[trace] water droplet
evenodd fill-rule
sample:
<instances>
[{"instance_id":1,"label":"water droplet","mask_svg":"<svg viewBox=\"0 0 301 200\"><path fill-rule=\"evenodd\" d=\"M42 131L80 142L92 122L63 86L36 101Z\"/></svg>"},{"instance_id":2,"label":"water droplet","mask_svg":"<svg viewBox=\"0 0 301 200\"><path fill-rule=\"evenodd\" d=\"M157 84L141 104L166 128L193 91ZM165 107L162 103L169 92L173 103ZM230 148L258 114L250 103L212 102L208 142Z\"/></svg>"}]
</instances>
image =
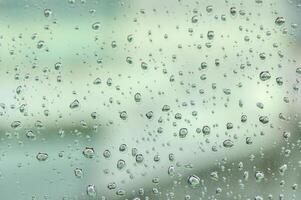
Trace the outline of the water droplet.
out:
<instances>
[{"instance_id":1,"label":"water droplet","mask_svg":"<svg viewBox=\"0 0 301 200\"><path fill-rule=\"evenodd\" d=\"M101 84L101 79L100 78L96 78L93 82L94 85L98 85Z\"/></svg>"},{"instance_id":2,"label":"water droplet","mask_svg":"<svg viewBox=\"0 0 301 200\"><path fill-rule=\"evenodd\" d=\"M286 139L286 140L290 138L291 134L290 132L284 131L283 134L283 138Z\"/></svg>"},{"instance_id":3,"label":"water droplet","mask_svg":"<svg viewBox=\"0 0 301 200\"><path fill-rule=\"evenodd\" d=\"M120 117L122 120L126 120L128 117L127 112L126 111L122 111L121 113L120 111Z\"/></svg>"},{"instance_id":4,"label":"water droplet","mask_svg":"<svg viewBox=\"0 0 301 200\"><path fill-rule=\"evenodd\" d=\"M200 184L200 178L196 175L192 175L188 177L188 184L193 188L195 188L199 186Z\"/></svg>"},{"instance_id":5,"label":"water droplet","mask_svg":"<svg viewBox=\"0 0 301 200\"><path fill-rule=\"evenodd\" d=\"M168 174L171 176L173 176L175 173L175 167L173 166L169 166L168 170Z\"/></svg>"},{"instance_id":6,"label":"water droplet","mask_svg":"<svg viewBox=\"0 0 301 200\"><path fill-rule=\"evenodd\" d=\"M208 126L203 126L202 131L204 135L209 135L210 133L210 127Z\"/></svg>"},{"instance_id":7,"label":"water droplet","mask_svg":"<svg viewBox=\"0 0 301 200\"><path fill-rule=\"evenodd\" d=\"M213 6L212 5L208 5L206 8L207 13L211 13L213 10Z\"/></svg>"},{"instance_id":8,"label":"water droplet","mask_svg":"<svg viewBox=\"0 0 301 200\"><path fill-rule=\"evenodd\" d=\"M248 119L247 115L242 115L240 119L241 122L244 123L245 123Z\"/></svg>"},{"instance_id":9,"label":"water droplet","mask_svg":"<svg viewBox=\"0 0 301 200\"><path fill-rule=\"evenodd\" d=\"M148 64L144 62L141 62L141 68L144 70L148 69Z\"/></svg>"},{"instance_id":10,"label":"water droplet","mask_svg":"<svg viewBox=\"0 0 301 200\"><path fill-rule=\"evenodd\" d=\"M250 137L246 137L246 144L252 144L253 142L252 138Z\"/></svg>"},{"instance_id":11,"label":"water droplet","mask_svg":"<svg viewBox=\"0 0 301 200\"><path fill-rule=\"evenodd\" d=\"M263 0L256 0L254 1L258 4L262 4L263 2Z\"/></svg>"},{"instance_id":12,"label":"water droplet","mask_svg":"<svg viewBox=\"0 0 301 200\"><path fill-rule=\"evenodd\" d=\"M227 148L232 148L230 147L234 146L234 144L232 140L228 139L223 142L223 146Z\"/></svg>"},{"instance_id":13,"label":"water droplet","mask_svg":"<svg viewBox=\"0 0 301 200\"><path fill-rule=\"evenodd\" d=\"M19 121L14 121L11 123L11 127L14 129L18 129L17 128L21 127L21 122Z\"/></svg>"},{"instance_id":14,"label":"water droplet","mask_svg":"<svg viewBox=\"0 0 301 200\"><path fill-rule=\"evenodd\" d=\"M255 196L254 200L264 200L263 197L256 195L258 196Z\"/></svg>"},{"instance_id":15,"label":"water droplet","mask_svg":"<svg viewBox=\"0 0 301 200\"><path fill-rule=\"evenodd\" d=\"M132 42L133 40L133 35L131 34L127 36L127 40L128 42Z\"/></svg>"},{"instance_id":16,"label":"water droplet","mask_svg":"<svg viewBox=\"0 0 301 200\"><path fill-rule=\"evenodd\" d=\"M126 194L125 190L121 189L119 189L116 191L116 195L121 196L125 195Z\"/></svg>"},{"instance_id":17,"label":"water droplet","mask_svg":"<svg viewBox=\"0 0 301 200\"><path fill-rule=\"evenodd\" d=\"M134 96L135 103L136 102L141 102L141 100L142 98L140 93L136 93Z\"/></svg>"},{"instance_id":18,"label":"water droplet","mask_svg":"<svg viewBox=\"0 0 301 200\"><path fill-rule=\"evenodd\" d=\"M47 17L51 16L52 12L51 9L44 9L44 16Z\"/></svg>"},{"instance_id":19,"label":"water droplet","mask_svg":"<svg viewBox=\"0 0 301 200\"><path fill-rule=\"evenodd\" d=\"M165 105L162 107L162 111L165 112L169 111L170 110L170 106L169 105Z\"/></svg>"},{"instance_id":20,"label":"water droplet","mask_svg":"<svg viewBox=\"0 0 301 200\"><path fill-rule=\"evenodd\" d=\"M260 102L257 102L256 105L258 108L263 109L264 108L264 104Z\"/></svg>"},{"instance_id":21,"label":"water droplet","mask_svg":"<svg viewBox=\"0 0 301 200\"><path fill-rule=\"evenodd\" d=\"M267 71L262 71L259 76L260 78L260 80L265 81L271 78L271 76L269 72Z\"/></svg>"},{"instance_id":22,"label":"water droplet","mask_svg":"<svg viewBox=\"0 0 301 200\"><path fill-rule=\"evenodd\" d=\"M78 178L82 178L83 176L83 170L79 168L76 168L74 171L74 175Z\"/></svg>"},{"instance_id":23,"label":"water droplet","mask_svg":"<svg viewBox=\"0 0 301 200\"><path fill-rule=\"evenodd\" d=\"M283 175L287 169L289 167L285 164L280 167L279 168L279 172Z\"/></svg>"},{"instance_id":24,"label":"water droplet","mask_svg":"<svg viewBox=\"0 0 301 200\"><path fill-rule=\"evenodd\" d=\"M199 16L195 15L191 18L191 22L193 23L197 23L198 21L198 17Z\"/></svg>"},{"instance_id":25,"label":"water droplet","mask_svg":"<svg viewBox=\"0 0 301 200\"><path fill-rule=\"evenodd\" d=\"M131 153L132 151L132 156L134 156L135 157L138 153L138 149L136 148L132 148L132 149Z\"/></svg>"},{"instance_id":26,"label":"water droplet","mask_svg":"<svg viewBox=\"0 0 301 200\"><path fill-rule=\"evenodd\" d=\"M87 195L91 197L95 197L97 193L96 194L96 190L95 185L89 184L91 185L88 185L86 189Z\"/></svg>"},{"instance_id":27,"label":"water droplet","mask_svg":"<svg viewBox=\"0 0 301 200\"><path fill-rule=\"evenodd\" d=\"M58 62L54 64L55 71L56 70L60 70L62 67L62 63L60 62Z\"/></svg>"},{"instance_id":28,"label":"water droplet","mask_svg":"<svg viewBox=\"0 0 301 200\"><path fill-rule=\"evenodd\" d=\"M207 33L207 37L210 41L211 40L214 38L214 31L208 31Z\"/></svg>"},{"instance_id":29,"label":"water droplet","mask_svg":"<svg viewBox=\"0 0 301 200\"><path fill-rule=\"evenodd\" d=\"M103 156L108 159L109 158L111 157L111 152L109 150L105 150L103 153Z\"/></svg>"},{"instance_id":30,"label":"water droplet","mask_svg":"<svg viewBox=\"0 0 301 200\"><path fill-rule=\"evenodd\" d=\"M132 57L126 57L126 61L128 64L132 64L133 62L133 61Z\"/></svg>"},{"instance_id":31,"label":"water droplet","mask_svg":"<svg viewBox=\"0 0 301 200\"><path fill-rule=\"evenodd\" d=\"M121 144L119 147L119 151L122 152L128 151L127 150L127 145L125 144Z\"/></svg>"},{"instance_id":32,"label":"water droplet","mask_svg":"<svg viewBox=\"0 0 301 200\"><path fill-rule=\"evenodd\" d=\"M111 182L113 183L109 183L107 186L107 188L111 190L116 189L117 186L115 182Z\"/></svg>"},{"instance_id":33,"label":"water droplet","mask_svg":"<svg viewBox=\"0 0 301 200\"><path fill-rule=\"evenodd\" d=\"M220 194L222 192L222 188L218 187L216 190L216 194Z\"/></svg>"},{"instance_id":34,"label":"water droplet","mask_svg":"<svg viewBox=\"0 0 301 200\"><path fill-rule=\"evenodd\" d=\"M40 49L44 46L45 42L41 40L39 42L38 40L37 47L39 49Z\"/></svg>"},{"instance_id":35,"label":"water droplet","mask_svg":"<svg viewBox=\"0 0 301 200\"><path fill-rule=\"evenodd\" d=\"M30 130L26 132L26 137L33 140L37 137L36 136L33 132L33 131Z\"/></svg>"},{"instance_id":36,"label":"water droplet","mask_svg":"<svg viewBox=\"0 0 301 200\"><path fill-rule=\"evenodd\" d=\"M260 171L256 171L255 174L255 179L258 181L262 181L260 180L264 179L264 173Z\"/></svg>"},{"instance_id":37,"label":"water droplet","mask_svg":"<svg viewBox=\"0 0 301 200\"><path fill-rule=\"evenodd\" d=\"M235 7L231 7L230 9L230 13L233 17L234 16L237 14L237 8Z\"/></svg>"},{"instance_id":38,"label":"water droplet","mask_svg":"<svg viewBox=\"0 0 301 200\"><path fill-rule=\"evenodd\" d=\"M117 46L117 45L116 41L112 41L111 44L111 45L112 48L116 48Z\"/></svg>"},{"instance_id":39,"label":"water droplet","mask_svg":"<svg viewBox=\"0 0 301 200\"><path fill-rule=\"evenodd\" d=\"M269 118L266 116L261 116L260 115L259 120L262 124L267 124L269 122Z\"/></svg>"},{"instance_id":40,"label":"water droplet","mask_svg":"<svg viewBox=\"0 0 301 200\"><path fill-rule=\"evenodd\" d=\"M244 171L243 176L245 180L248 180L249 176L249 172L248 171Z\"/></svg>"},{"instance_id":41,"label":"water droplet","mask_svg":"<svg viewBox=\"0 0 301 200\"><path fill-rule=\"evenodd\" d=\"M226 129L228 129L228 130L233 128L233 124L230 122L229 121L226 125Z\"/></svg>"},{"instance_id":42,"label":"water droplet","mask_svg":"<svg viewBox=\"0 0 301 200\"><path fill-rule=\"evenodd\" d=\"M123 169L126 165L125 161L121 159L117 161L117 167L119 170Z\"/></svg>"},{"instance_id":43,"label":"water droplet","mask_svg":"<svg viewBox=\"0 0 301 200\"><path fill-rule=\"evenodd\" d=\"M215 171L213 172L211 172L210 177L212 180L218 181L219 177L217 172Z\"/></svg>"},{"instance_id":44,"label":"water droplet","mask_svg":"<svg viewBox=\"0 0 301 200\"><path fill-rule=\"evenodd\" d=\"M160 160L160 154L159 156L158 154L154 156L154 160L155 162L159 162Z\"/></svg>"},{"instance_id":45,"label":"water droplet","mask_svg":"<svg viewBox=\"0 0 301 200\"><path fill-rule=\"evenodd\" d=\"M47 153L43 153L39 152L36 156L36 159L39 161L46 161L48 158L48 154Z\"/></svg>"},{"instance_id":46,"label":"water droplet","mask_svg":"<svg viewBox=\"0 0 301 200\"><path fill-rule=\"evenodd\" d=\"M188 132L187 128L181 128L179 131L179 137L181 138L185 138L188 133Z\"/></svg>"},{"instance_id":47,"label":"water droplet","mask_svg":"<svg viewBox=\"0 0 301 200\"><path fill-rule=\"evenodd\" d=\"M229 95L231 94L231 89L226 88L224 89L223 90L224 94Z\"/></svg>"},{"instance_id":48,"label":"water droplet","mask_svg":"<svg viewBox=\"0 0 301 200\"><path fill-rule=\"evenodd\" d=\"M77 99L73 101L69 106L71 109L74 109L79 107L80 105L79 101Z\"/></svg>"},{"instance_id":49,"label":"water droplet","mask_svg":"<svg viewBox=\"0 0 301 200\"><path fill-rule=\"evenodd\" d=\"M96 22L92 24L92 29L94 30L98 30L100 27L100 22Z\"/></svg>"},{"instance_id":50,"label":"water droplet","mask_svg":"<svg viewBox=\"0 0 301 200\"><path fill-rule=\"evenodd\" d=\"M85 148L82 153L83 153L83 155L87 158L93 158L95 156L95 152L93 148L89 147L85 147Z\"/></svg>"},{"instance_id":51,"label":"water droplet","mask_svg":"<svg viewBox=\"0 0 301 200\"><path fill-rule=\"evenodd\" d=\"M135 158L137 163L139 163L143 162L144 158L142 154L137 154Z\"/></svg>"},{"instance_id":52,"label":"water droplet","mask_svg":"<svg viewBox=\"0 0 301 200\"><path fill-rule=\"evenodd\" d=\"M283 78L281 77L277 77L276 79L276 83L280 86L283 85Z\"/></svg>"},{"instance_id":53,"label":"water droplet","mask_svg":"<svg viewBox=\"0 0 301 200\"><path fill-rule=\"evenodd\" d=\"M291 187L293 190L297 190L298 186L298 184L296 183L291 186Z\"/></svg>"},{"instance_id":54,"label":"water droplet","mask_svg":"<svg viewBox=\"0 0 301 200\"><path fill-rule=\"evenodd\" d=\"M176 113L175 115L175 119L180 120L182 117L181 113Z\"/></svg>"},{"instance_id":55,"label":"water droplet","mask_svg":"<svg viewBox=\"0 0 301 200\"><path fill-rule=\"evenodd\" d=\"M275 24L279 26L283 25L285 22L285 21L284 17L277 17L275 21Z\"/></svg>"},{"instance_id":56,"label":"water droplet","mask_svg":"<svg viewBox=\"0 0 301 200\"><path fill-rule=\"evenodd\" d=\"M151 119L153 117L153 113L154 112L150 111L146 113L146 117L149 119Z\"/></svg>"}]
</instances>

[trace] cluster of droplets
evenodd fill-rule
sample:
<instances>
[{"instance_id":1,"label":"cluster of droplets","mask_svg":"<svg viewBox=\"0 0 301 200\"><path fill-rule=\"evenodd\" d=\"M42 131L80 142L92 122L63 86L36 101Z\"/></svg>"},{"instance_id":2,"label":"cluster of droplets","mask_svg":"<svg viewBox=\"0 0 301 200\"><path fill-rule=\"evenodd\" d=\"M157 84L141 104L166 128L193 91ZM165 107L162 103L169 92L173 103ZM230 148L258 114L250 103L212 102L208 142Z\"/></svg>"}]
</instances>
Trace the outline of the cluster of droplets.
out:
<instances>
[{"instance_id":1,"label":"cluster of droplets","mask_svg":"<svg viewBox=\"0 0 301 200\"><path fill-rule=\"evenodd\" d=\"M60 129L57 133L59 141L74 138L75 150L84 163L100 163L104 174L117 179L106 184L108 190L114 190L116 195L125 197L126 191L121 185L128 183L122 174L127 174L129 179L142 178L154 185L150 193L155 196L148 199L158 199L164 189L160 184L167 180L173 180L172 188L176 194L177 186L188 191L200 192L202 198L209 194L207 190L214 183L214 195L207 199L216 199L218 195L235 199L246 198L239 195L233 198L231 188L228 184L237 174L239 187L244 191L248 182L259 185L269 182L273 176L278 181L277 174L271 170L278 171L280 178L295 170L291 162L283 163L275 169L269 166L255 166L255 161L265 162L268 158L264 152L269 146L262 142L267 134L275 147L281 142L281 150L275 148L277 152L286 159L290 159L299 147L301 142L296 139L295 132L281 126L282 122L289 124L298 118L298 114L292 115L285 109L275 115L277 108L270 108L274 100L280 108L294 106L299 99L293 95L298 93L301 70L294 59L287 58L284 44L277 40L269 42L277 37L294 37L294 31L288 35L290 19L273 10L270 15L274 16L268 19L271 28L255 18L270 12L259 10L267 4L265 0L256 0L249 3L257 7L258 11L251 13L244 3L237 4L224 1L226 9L220 10L218 5L205 5L204 9L198 9L201 2L197 1L191 10L192 3L180 0L176 1L182 9L188 9L184 17L172 16L177 12L168 9L165 14L173 25L173 17L179 20L172 33L162 25L165 20L159 21L156 28L149 25L147 19L160 16L157 8L137 10L134 17L123 12L123 20L131 19L131 32L111 30L106 20L112 22L112 28L121 15L109 20L96 17L96 9L89 9L88 14L93 17L85 24L90 34L82 34L95 42L92 44L86 44L81 47L83 53L75 53L76 57L71 63L81 63L84 69L79 72L63 55L49 64L42 67L41 61L55 50L52 42L56 39L53 27L60 25L59 10L52 8L44 8L39 14L48 24L44 26L45 33L31 33L31 43L19 43L23 45L33 46L33 58L15 47L17 38L12 38L13 45L9 44L10 61L13 62L16 54L20 53L30 60L32 70L38 75L33 77L26 69L20 69L20 63L15 64L15 72L13 79L19 82L13 89L13 98L21 104L12 105L0 103L1 116L8 116L9 121L8 125L13 133L8 131L4 134L7 139L18 138L20 146L25 145L19 132L23 134L26 139L25 143L46 142L43 131L55 117L55 126L65 125L65 120L71 120L72 131ZM48 95L42 97L42 112L35 113L26 94L28 90L37 91L36 87L30 88L34 82L52 90ZM74 166L79 159L75 158L71 172L78 182L85 180L92 172L86 169L84 165ZM109 136L119 141L126 141L117 147L112 144L101 152L98 151L99 146L94 143L98 136L106 143L109 130L113 130ZM198 167L207 167L204 154L208 157L224 154L226 158L214 162L216 169L197 174ZM56 159L50 151L46 153L42 150L32 156L38 165L44 166ZM85 185L86 195L91 199L98 198L103 189L96 183ZM240 148L257 152L244 157L248 161L228 163L227 157L240 154ZM62 101L66 94L61 89L65 86L70 86L72 98ZM79 2L85 6L86 1L68 0L69 6L76 10ZM60 150L57 157L62 160L67 156L68 160L73 160L72 156ZM242 89L249 90L248 84L255 86L256 92L243 95ZM22 114L22 118L12 120L11 110ZM23 116L35 119L30 128L27 120L23 120ZM174 193L168 193L166 199L179 199ZM144 188L132 192L144 197ZM256 200L265 199L263 195L255 194L252 198ZM289 79L283 72L283 68L293 73ZM152 170L162 170L162 177L157 174L153 176ZM298 184L294 182L290 185L293 191L298 190ZM126 2L119 2L121 7L133 8ZM255 46L256 42L266 43L267 48ZM184 200L194 199L192 195L185 194ZM48 109L52 104L58 106L57 110ZM74 31L80 31L81 27L76 24ZM61 108L61 103L67 110L67 115ZM293 23L291 29L297 29L297 24ZM121 65L119 70L114 69L115 65ZM280 180L280 186L285 185L285 181ZM116 32L121 32L122 37L116 36ZM37 98L34 91L30 98ZM141 40L140 26L144 35ZM140 147L131 147L131 142ZM230 23L234 23L233 27L227 27ZM83 141L87 144L79 148ZM213 26L204 26L210 22ZM229 34L223 30L229 28ZM272 63L272 57L278 64ZM79 88L79 81L84 89ZM19 35L20 42L24 36ZM281 102L276 101L280 95ZM187 24L179 24L184 20ZM14 73L9 70L5 74ZM205 162L197 162L203 158ZM237 170L232 168L238 164ZM142 29L147 24L147 30ZM30 80L30 85L24 84ZM272 2L269 6L274 9ZM221 24L222 28L215 27Z\"/></svg>"}]
</instances>

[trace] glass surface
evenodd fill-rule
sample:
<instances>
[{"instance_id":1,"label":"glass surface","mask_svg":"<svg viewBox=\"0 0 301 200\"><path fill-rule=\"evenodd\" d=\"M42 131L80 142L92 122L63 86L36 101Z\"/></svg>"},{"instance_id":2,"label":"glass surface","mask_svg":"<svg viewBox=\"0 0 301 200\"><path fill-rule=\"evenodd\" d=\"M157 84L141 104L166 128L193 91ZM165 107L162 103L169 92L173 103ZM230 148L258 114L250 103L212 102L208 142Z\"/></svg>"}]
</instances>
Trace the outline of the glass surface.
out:
<instances>
[{"instance_id":1,"label":"glass surface","mask_svg":"<svg viewBox=\"0 0 301 200\"><path fill-rule=\"evenodd\" d=\"M301 34L299 24L301 20L301 0L295 0L90 0L0 0L0 198L6 200L173 200L301 200L301 96L300 92L301 68Z\"/></svg>"}]
</instances>

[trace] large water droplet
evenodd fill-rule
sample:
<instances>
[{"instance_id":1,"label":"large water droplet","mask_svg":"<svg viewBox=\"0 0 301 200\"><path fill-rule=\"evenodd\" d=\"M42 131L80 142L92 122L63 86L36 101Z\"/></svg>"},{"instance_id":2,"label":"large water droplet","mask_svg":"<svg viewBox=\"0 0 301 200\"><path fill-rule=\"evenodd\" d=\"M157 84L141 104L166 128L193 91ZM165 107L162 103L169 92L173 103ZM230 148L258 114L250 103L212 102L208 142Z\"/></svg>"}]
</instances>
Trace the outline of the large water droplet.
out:
<instances>
[{"instance_id":1,"label":"large water droplet","mask_svg":"<svg viewBox=\"0 0 301 200\"><path fill-rule=\"evenodd\" d=\"M46 153L42 153L40 152L36 155L36 159L40 161L46 161L48 158L48 154Z\"/></svg>"},{"instance_id":2,"label":"large water droplet","mask_svg":"<svg viewBox=\"0 0 301 200\"><path fill-rule=\"evenodd\" d=\"M285 22L285 21L284 17L277 17L275 21L275 24L279 26L283 25Z\"/></svg>"},{"instance_id":3,"label":"large water droplet","mask_svg":"<svg viewBox=\"0 0 301 200\"><path fill-rule=\"evenodd\" d=\"M79 101L77 99L73 101L69 106L71 109L74 109L79 107L80 105Z\"/></svg>"},{"instance_id":4,"label":"large water droplet","mask_svg":"<svg viewBox=\"0 0 301 200\"><path fill-rule=\"evenodd\" d=\"M200 184L200 178L196 175L192 175L188 177L188 184L193 188L195 188L199 186Z\"/></svg>"},{"instance_id":5,"label":"large water droplet","mask_svg":"<svg viewBox=\"0 0 301 200\"><path fill-rule=\"evenodd\" d=\"M95 156L95 152L93 148L89 147L85 147L85 148L82 153L83 153L83 155L87 158L93 158Z\"/></svg>"}]
</instances>

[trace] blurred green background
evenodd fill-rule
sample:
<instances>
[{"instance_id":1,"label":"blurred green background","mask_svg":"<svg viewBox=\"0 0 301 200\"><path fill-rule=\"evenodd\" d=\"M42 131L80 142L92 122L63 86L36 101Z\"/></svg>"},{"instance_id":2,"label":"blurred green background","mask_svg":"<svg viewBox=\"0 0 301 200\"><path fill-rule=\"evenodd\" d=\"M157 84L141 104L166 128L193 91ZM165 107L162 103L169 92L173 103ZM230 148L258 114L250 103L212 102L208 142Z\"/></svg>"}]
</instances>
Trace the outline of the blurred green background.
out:
<instances>
[{"instance_id":1,"label":"blurred green background","mask_svg":"<svg viewBox=\"0 0 301 200\"><path fill-rule=\"evenodd\" d=\"M293 199L297 200L301 198L300 186L301 149L300 130L300 73L295 72L300 65L300 1L253 0L249 1L237 0L233 1L147 0L126 1L112 0L40 0L0 0L0 131L0 199L20 200L31 199L170 199L256 199ZM187 178L192 175L197 175L201 181L197 188L190 187ZM87 158L82 154L86 146L95 150L93 158ZM260 81L259 73L268 70L272 77L266 81ZM189 134L184 138L179 137L179 128L187 128ZM39 161L36 157L39 152L47 153L48 157L45 161ZM226 148L222 144L227 138L234 142L234 147ZM144 161L138 164L132 151L143 155ZM274 22L278 16L285 17L285 23L280 26ZM210 126L210 135L199 133L203 126ZM119 159L125 160L126 166L121 170L116 167ZM264 125L258 121L260 116L267 116L270 122ZM258 181L255 176L257 170L264 173L264 180ZM94 185L96 191L91 196L87 192L88 185ZM76 99L80 107L71 110L70 105ZM83 177L75 177L76 168L82 169ZM135 93L141 93L141 102L135 102ZM110 150L110 159L103 156L104 150ZM247 115L247 123L241 123L241 115ZM121 144L126 144L127 149L124 153L120 151ZM128 115L124 121L120 115L124 110ZM145 114L152 111L154 116L149 120ZM163 105L169 105L170 111L162 111ZM208 38L208 31L214 31L213 39ZM284 165L288 166L286 172L278 171ZM227 123L233 123L233 129L226 129ZM276 77L281 77L283 84L277 84ZM174 119L177 113L181 113L182 119ZM253 144L246 144L246 138L251 138ZM108 185L113 183L117 187L109 190ZM291 134L289 138L282 137L284 132ZM153 161L156 156L161 157L159 162ZM265 108L259 108L258 103L262 103Z\"/></svg>"}]
</instances>

